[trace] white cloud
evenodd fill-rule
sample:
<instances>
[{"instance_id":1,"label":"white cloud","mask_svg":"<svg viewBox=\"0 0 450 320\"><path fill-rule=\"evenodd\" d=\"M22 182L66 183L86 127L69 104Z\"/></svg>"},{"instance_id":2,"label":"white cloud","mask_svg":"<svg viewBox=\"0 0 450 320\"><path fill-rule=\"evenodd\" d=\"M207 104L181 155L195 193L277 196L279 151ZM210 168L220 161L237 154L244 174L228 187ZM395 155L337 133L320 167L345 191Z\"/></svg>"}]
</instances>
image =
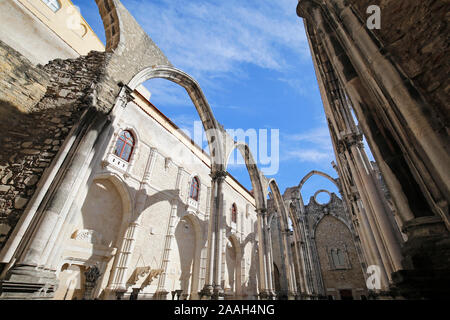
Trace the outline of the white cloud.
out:
<instances>
[{"instance_id":1,"label":"white cloud","mask_svg":"<svg viewBox=\"0 0 450 320\"><path fill-rule=\"evenodd\" d=\"M287 156L284 160L291 159L296 159L301 161L302 162L318 162L324 160L330 159L330 154L326 152L322 151L318 149L301 149L297 150L291 150L287 152Z\"/></svg>"},{"instance_id":2,"label":"white cloud","mask_svg":"<svg viewBox=\"0 0 450 320\"><path fill-rule=\"evenodd\" d=\"M282 154L280 158L284 161L295 159L301 162L331 162L334 158L334 154L328 128L326 127L318 127L302 133L294 134L282 135L281 147L280 149Z\"/></svg>"},{"instance_id":3,"label":"white cloud","mask_svg":"<svg viewBox=\"0 0 450 320\"><path fill-rule=\"evenodd\" d=\"M198 78L203 76L207 73L229 73L233 74L241 72L238 64L248 63L264 68L280 71L290 69L285 59L286 51L299 57L309 58L309 51L301 20L295 13L296 0L245 2L236 0L220 1L202 1L188 2L176 0L153 2L132 0L126 2L126 6L130 9L139 22L166 54L173 64Z\"/></svg>"},{"instance_id":4,"label":"white cloud","mask_svg":"<svg viewBox=\"0 0 450 320\"><path fill-rule=\"evenodd\" d=\"M174 83L167 80L159 79L152 79L145 82L144 85L151 93L150 101L155 102L159 105L169 106L190 107L194 107L191 101L189 96L184 88Z\"/></svg>"},{"instance_id":5,"label":"white cloud","mask_svg":"<svg viewBox=\"0 0 450 320\"><path fill-rule=\"evenodd\" d=\"M327 149L332 148L331 140L330 138L329 129L325 126L323 127L318 127L303 133L287 135L285 136L287 140L298 141L303 141L312 143L322 148Z\"/></svg>"}]
</instances>

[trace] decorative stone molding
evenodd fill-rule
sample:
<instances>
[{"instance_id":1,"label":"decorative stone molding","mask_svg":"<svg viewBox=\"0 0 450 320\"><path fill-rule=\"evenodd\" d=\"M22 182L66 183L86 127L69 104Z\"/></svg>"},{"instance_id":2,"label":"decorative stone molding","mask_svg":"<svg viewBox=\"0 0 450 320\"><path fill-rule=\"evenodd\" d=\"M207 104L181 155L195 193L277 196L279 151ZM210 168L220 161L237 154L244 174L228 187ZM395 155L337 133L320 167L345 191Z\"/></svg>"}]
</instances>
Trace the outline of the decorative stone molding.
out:
<instances>
[{"instance_id":1,"label":"decorative stone molding","mask_svg":"<svg viewBox=\"0 0 450 320\"><path fill-rule=\"evenodd\" d=\"M102 240L102 235L98 232L94 230L84 229L79 229L73 234L72 238L76 240L82 241L94 244L101 244Z\"/></svg>"}]
</instances>

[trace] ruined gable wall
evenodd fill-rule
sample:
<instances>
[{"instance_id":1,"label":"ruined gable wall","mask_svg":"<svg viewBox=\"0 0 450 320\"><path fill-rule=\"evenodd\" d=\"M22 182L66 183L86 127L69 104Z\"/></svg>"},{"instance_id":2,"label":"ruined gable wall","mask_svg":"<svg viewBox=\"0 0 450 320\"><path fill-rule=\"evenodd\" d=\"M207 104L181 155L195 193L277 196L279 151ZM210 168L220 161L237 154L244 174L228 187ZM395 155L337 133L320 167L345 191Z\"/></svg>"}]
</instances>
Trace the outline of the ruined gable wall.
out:
<instances>
[{"instance_id":1,"label":"ruined gable wall","mask_svg":"<svg viewBox=\"0 0 450 320\"><path fill-rule=\"evenodd\" d=\"M365 283L357 253L351 234L347 227L342 222L331 216L325 216L320 222L317 227L315 240L316 242L322 276L326 290L326 295L331 295L339 299L338 290L343 289L352 289L353 293L353 297L357 298L361 295L365 295ZM346 269L335 269L331 261L330 248L338 248L345 251Z\"/></svg>"},{"instance_id":2,"label":"ruined gable wall","mask_svg":"<svg viewBox=\"0 0 450 320\"><path fill-rule=\"evenodd\" d=\"M351 222L345 208L343 202L335 193L331 193L331 198L329 202L325 204L320 204L316 202L313 196L311 196L309 202L305 207L306 214L308 217L308 227L310 231L315 236L310 240L316 242L317 254L320 264L320 270L324 284L326 296L331 295L336 299L340 298L339 289L352 289L353 297L357 299L362 295L367 295L364 276L352 233L349 229L342 221L346 221L350 226ZM330 253L332 249L339 249L345 251L346 263L346 268L337 269L333 266Z\"/></svg>"}]
</instances>

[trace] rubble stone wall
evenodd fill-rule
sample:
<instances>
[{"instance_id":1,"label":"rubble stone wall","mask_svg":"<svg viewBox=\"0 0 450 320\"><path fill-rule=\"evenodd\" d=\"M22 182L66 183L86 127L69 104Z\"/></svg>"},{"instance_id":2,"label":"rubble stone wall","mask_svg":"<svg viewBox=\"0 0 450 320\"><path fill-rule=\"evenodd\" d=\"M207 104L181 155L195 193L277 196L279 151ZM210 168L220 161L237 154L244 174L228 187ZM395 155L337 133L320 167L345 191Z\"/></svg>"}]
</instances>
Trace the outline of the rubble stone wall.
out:
<instances>
[{"instance_id":1,"label":"rubble stone wall","mask_svg":"<svg viewBox=\"0 0 450 320\"><path fill-rule=\"evenodd\" d=\"M413 83L416 88L428 102L432 108L429 112L433 120L436 130L444 133L448 128L449 119L450 81L448 74L449 37L450 27L448 13L450 9L449 1L433 0L349 0L357 13L363 21L369 16L366 12L368 5L378 5L381 10L381 28L372 30L384 49L400 67L404 73Z\"/></svg>"},{"instance_id":2,"label":"rubble stone wall","mask_svg":"<svg viewBox=\"0 0 450 320\"><path fill-rule=\"evenodd\" d=\"M2 248L12 230L24 211L27 204L33 195L45 169L49 167L72 128L86 108L92 105L92 98L101 70L105 63L105 52L91 52L87 56L74 59L63 60L57 59L52 61L45 66L33 67L31 63L14 50L3 43L0 46L0 53L2 57L1 72L9 76L0 77L0 92L1 96L0 115L1 120L0 131L0 207L0 248Z\"/></svg>"},{"instance_id":3,"label":"rubble stone wall","mask_svg":"<svg viewBox=\"0 0 450 320\"><path fill-rule=\"evenodd\" d=\"M28 112L44 95L49 82L49 78L46 72L35 66L27 59L18 52L13 49L0 40L0 103L2 107L0 111L2 120L9 118L5 113L6 109L2 105L8 104L22 112Z\"/></svg>"}]
</instances>

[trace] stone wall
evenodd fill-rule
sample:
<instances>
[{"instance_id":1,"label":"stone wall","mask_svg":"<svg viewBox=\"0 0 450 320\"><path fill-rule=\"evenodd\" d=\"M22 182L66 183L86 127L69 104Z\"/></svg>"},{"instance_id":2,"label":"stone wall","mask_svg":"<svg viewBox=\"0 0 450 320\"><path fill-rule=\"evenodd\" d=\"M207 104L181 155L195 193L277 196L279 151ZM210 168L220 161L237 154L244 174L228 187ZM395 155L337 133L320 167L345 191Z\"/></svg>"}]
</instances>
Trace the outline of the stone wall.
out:
<instances>
[{"instance_id":1,"label":"stone wall","mask_svg":"<svg viewBox=\"0 0 450 320\"><path fill-rule=\"evenodd\" d=\"M362 271L361 264L355 244L355 239L347 225L341 221L346 221L350 225L350 219L343 205L343 201L331 192L330 202L323 204L317 203L314 197L311 197L308 204L305 208L309 229L314 236L311 240L316 242L317 253L326 296L333 296L334 299L340 299L339 290L345 289L352 290L353 298L358 298L362 295L366 295L366 291L365 280ZM345 264L344 268L336 268L331 260L331 249L335 250L338 249L344 252Z\"/></svg>"},{"instance_id":2,"label":"stone wall","mask_svg":"<svg viewBox=\"0 0 450 320\"><path fill-rule=\"evenodd\" d=\"M35 66L18 52L11 48L0 40L0 115L2 122L14 114L8 111L8 105L16 109L21 112L28 112L45 94L47 85L49 84L49 78L46 72Z\"/></svg>"},{"instance_id":3,"label":"stone wall","mask_svg":"<svg viewBox=\"0 0 450 320\"><path fill-rule=\"evenodd\" d=\"M450 31L450 26L448 16L450 5L449 1L433 0L350 0L363 22L367 17L366 10L369 5L379 5L381 10L381 28L372 31L392 58L400 67L406 76L411 79L414 85L425 98L432 108L429 112L436 130L445 134L448 129L449 118L450 82L448 75L448 64L449 46L448 35Z\"/></svg>"},{"instance_id":4,"label":"stone wall","mask_svg":"<svg viewBox=\"0 0 450 320\"><path fill-rule=\"evenodd\" d=\"M365 267L364 262L360 260L361 253L358 248L357 239L352 228L351 220L343 201L334 193L330 193L330 198L328 202L322 204L317 202L314 196L310 197L307 205L302 201L299 187L288 187L283 196L285 200L292 200L291 207L296 217L299 228L298 232L303 251L302 256L298 262L304 269L307 291L302 292L303 295L309 296L314 299L322 299L331 296L335 299L341 299L339 290L351 290L354 299L359 299L362 295L367 296L367 292L364 275L362 271ZM330 265L329 254L331 248L344 250L348 262L345 268L336 269Z\"/></svg>"},{"instance_id":5,"label":"stone wall","mask_svg":"<svg viewBox=\"0 0 450 320\"><path fill-rule=\"evenodd\" d=\"M316 230L316 242L322 276L327 296L332 296L336 299L340 298L339 290L345 289L352 290L353 297L358 298L362 295L366 295L365 282L363 275L361 271L361 267L353 240L350 232L344 223L331 216L327 215L320 222ZM332 265L330 252L331 248L345 251L344 252L345 267L341 268L336 268Z\"/></svg>"},{"instance_id":6,"label":"stone wall","mask_svg":"<svg viewBox=\"0 0 450 320\"><path fill-rule=\"evenodd\" d=\"M84 57L75 59L63 60L56 59L43 67L33 67L31 63L14 50L2 43L0 47L2 61L0 83L0 94L6 99L1 101L0 112L1 123L0 128L0 143L2 147L0 151L0 247L1 249L35 191L38 183L45 169L49 167L68 134L70 130L80 117L84 109L91 105L93 92L105 60L105 53L93 52Z\"/></svg>"}]
</instances>

